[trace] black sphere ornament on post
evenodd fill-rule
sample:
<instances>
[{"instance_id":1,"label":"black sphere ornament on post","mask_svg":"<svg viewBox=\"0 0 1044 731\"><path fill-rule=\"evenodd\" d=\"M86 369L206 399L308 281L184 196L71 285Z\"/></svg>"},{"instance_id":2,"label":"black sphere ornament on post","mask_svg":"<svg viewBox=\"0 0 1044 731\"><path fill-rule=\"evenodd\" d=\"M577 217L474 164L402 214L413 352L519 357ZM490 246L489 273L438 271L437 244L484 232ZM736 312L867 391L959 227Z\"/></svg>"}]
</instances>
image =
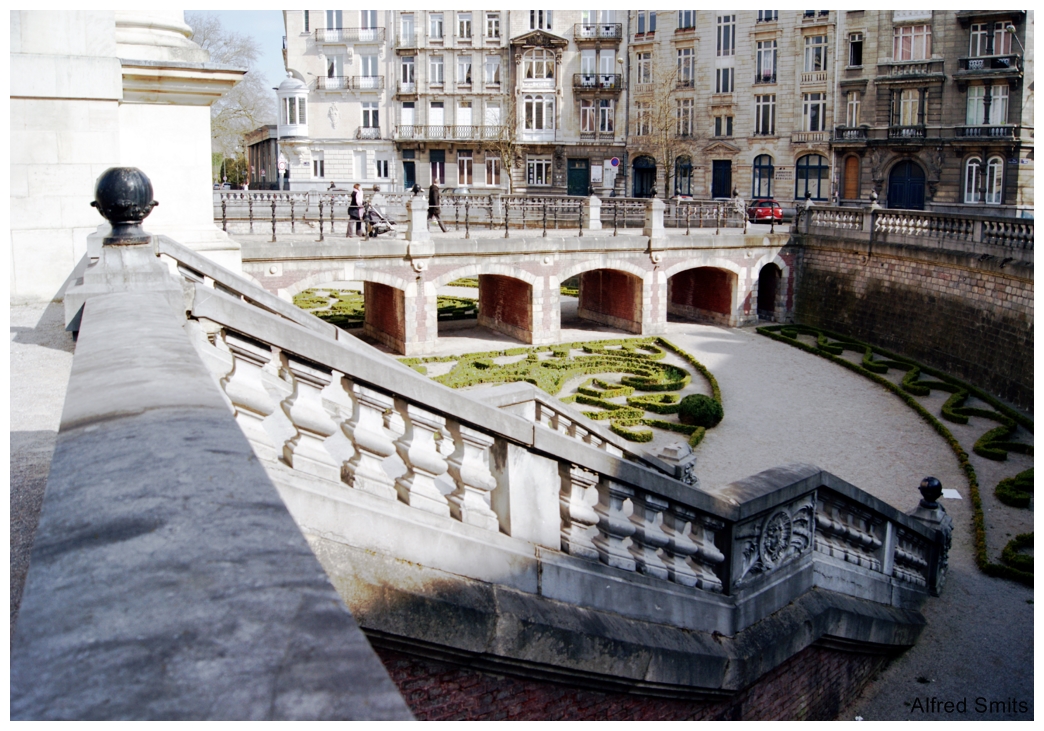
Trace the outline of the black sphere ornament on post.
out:
<instances>
[{"instance_id":1,"label":"black sphere ornament on post","mask_svg":"<svg viewBox=\"0 0 1044 731\"><path fill-rule=\"evenodd\" d=\"M150 240L150 235L141 228L141 223L159 203L153 199L153 190L150 179L139 169L132 167L114 167L106 170L97 180L95 190L95 199L90 205L96 208L103 217L108 220L112 228L111 234L103 240L103 245L136 245L147 244Z\"/></svg>"},{"instance_id":2,"label":"black sphere ornament on post","mask_svg":"<svg viewBox=\"0 0 1044 731\"><path fill-rule=\"evenodd\" d=\"M929 476L924 478L920 484L919 489L922 496L920 503L921 508L934 509L939 507L938 501L942 494L943 489L939 480L933 476Z\"/></svg>"}]
</instances>

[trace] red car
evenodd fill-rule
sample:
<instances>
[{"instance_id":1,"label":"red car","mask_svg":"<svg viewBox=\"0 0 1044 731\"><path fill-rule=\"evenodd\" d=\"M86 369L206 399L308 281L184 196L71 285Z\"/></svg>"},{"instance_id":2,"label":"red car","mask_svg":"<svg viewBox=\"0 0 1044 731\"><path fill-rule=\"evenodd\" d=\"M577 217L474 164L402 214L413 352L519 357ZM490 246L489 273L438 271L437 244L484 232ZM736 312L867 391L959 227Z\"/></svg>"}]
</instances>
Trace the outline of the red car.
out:
<instances>
[{"instance_id":1,"label":"red car","mask_svg":"<svg viewBox=\"0 0 1044 731\"><path fill-rule=\"evenodd\" d=\"M781 206L777 201L770 199L753 200L747 210L748 219L752 222L770 222L774 219L776 223L782 223L783 219L783 212Z\"/></svg>"}]
</instances>

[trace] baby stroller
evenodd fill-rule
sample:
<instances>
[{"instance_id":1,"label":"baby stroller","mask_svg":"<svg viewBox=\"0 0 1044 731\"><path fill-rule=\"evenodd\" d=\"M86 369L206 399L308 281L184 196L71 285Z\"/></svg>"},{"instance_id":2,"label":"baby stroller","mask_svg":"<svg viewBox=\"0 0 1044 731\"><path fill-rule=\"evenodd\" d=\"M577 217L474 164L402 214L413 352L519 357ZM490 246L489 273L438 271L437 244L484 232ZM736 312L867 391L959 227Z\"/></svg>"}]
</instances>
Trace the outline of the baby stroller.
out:
<instances>
[{"instance_id":1,"label":"baby stroller","mask_svg":"<svg viewBox=\"0 0 1044 731\"><path fill-rule=\"evenodd\" d=\"M366 203L366 209L365 220L368 226L369 236L372 238L393 231L394 222L387 218L378 208Z\"/></svg>"}]
</instances>

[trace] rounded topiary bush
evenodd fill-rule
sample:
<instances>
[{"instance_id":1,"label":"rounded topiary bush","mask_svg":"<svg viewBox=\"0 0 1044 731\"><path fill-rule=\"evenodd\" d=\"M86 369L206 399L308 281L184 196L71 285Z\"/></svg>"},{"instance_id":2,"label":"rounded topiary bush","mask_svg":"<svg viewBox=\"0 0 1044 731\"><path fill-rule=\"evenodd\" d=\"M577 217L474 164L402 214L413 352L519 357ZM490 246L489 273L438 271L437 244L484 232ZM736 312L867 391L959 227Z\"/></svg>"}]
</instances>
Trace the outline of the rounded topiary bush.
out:
<instances>
[{"instance_id":1,"label":"rounded topiary bush","mask_svg":"<svg viewBox=\"0 0 1044 731\"><path fill-rule=\"evenodd\" d=\"M680 423L709 428L716 426L723 419L723 409L720 402L708 396L700 394L693 394L682 399L678 409L678 415Z\"/></svg>"}]
</instances>

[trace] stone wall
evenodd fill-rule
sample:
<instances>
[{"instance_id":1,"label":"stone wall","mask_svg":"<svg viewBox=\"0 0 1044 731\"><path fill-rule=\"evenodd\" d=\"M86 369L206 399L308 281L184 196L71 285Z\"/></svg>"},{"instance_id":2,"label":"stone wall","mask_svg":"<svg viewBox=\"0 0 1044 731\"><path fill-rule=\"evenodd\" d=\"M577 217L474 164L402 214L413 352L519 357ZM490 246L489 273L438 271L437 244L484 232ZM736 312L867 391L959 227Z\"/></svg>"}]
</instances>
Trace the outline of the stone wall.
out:
<instances>
[{"instance_id":1,"label":"stone wall","mask_svg":"<svg viewBox=\"0 0 1044 731\"><path fill-rule=\"evenodd\" d=\"M944 250L932 250L910 246L832 241L821 237L806 237L800 267L795 314L798 322L834 330L898 352L966 380L1022 408L1033 410L1033 287L1032 264L1007 261L993 256L979 256Z\"/></svg>"},{"instance_id":2,"label":"stone wall","mask_svg":"<svg viewBox=\"0 0 1044 731\"><path fill-rule=\"evenodd\" d=\"M414 656L376 644L375 649L408 705L419 720L833 720L851 702L865 685L887 662L887 656L844 652L817 646L808 647L735 696L718 700L697 700L659 697L620 692L607 692L543 680L502 675L456 664Z\"/></svg>"}]
</instances>

